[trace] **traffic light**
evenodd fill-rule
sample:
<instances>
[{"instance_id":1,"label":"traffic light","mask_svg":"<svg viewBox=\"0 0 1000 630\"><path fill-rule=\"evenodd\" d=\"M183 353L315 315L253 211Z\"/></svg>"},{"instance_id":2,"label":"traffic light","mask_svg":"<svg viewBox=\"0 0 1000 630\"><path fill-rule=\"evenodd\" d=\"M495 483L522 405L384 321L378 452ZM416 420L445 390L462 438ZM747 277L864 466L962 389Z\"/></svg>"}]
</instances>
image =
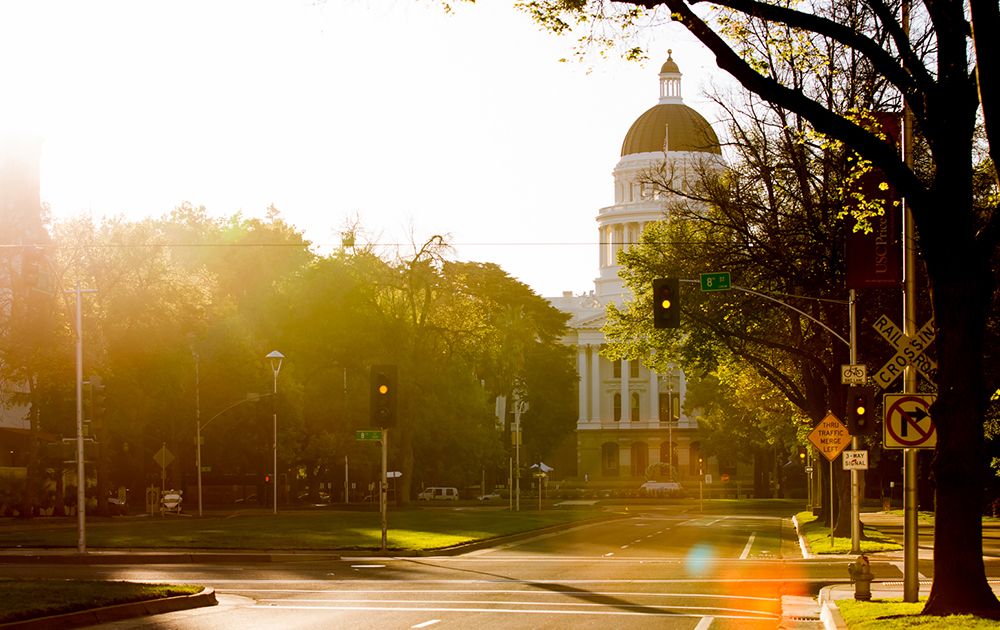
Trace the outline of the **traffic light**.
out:
<instances>
[{"instance_id":1,"label":"traffic light","mask_svg":"<svg viewBox=\"0 0 1000 630\"><path fill-rule=\"evenodd\" d=\"M848 393L847 408L848 429L851 435L863 435L872 433L876 430L875 421L874 397L870 389L862 386L849 387Z\"/></svg>"},{"instance_id":2,"label":"traffic light","mask_svg":"<svg viewBox=\"0 0 1000 630\"><path fill-rule=\"evenodd\" d=\"M91 393L91 418L95 425L99 425L103 422L106 411L106 397L105 386L102 382L101 377L95 374L90 376L89 380Z\"/></svg>"},{"instance_id":3,"label":"traffic light","mask_svg":"<svg viewBox=\"0 0 1000 630\"><path fill-rule=\"evenodd\" d=\"M397 367L393 365L376 365L371 367L370 378L370 422L373 427L388 428L396 425L397 413Z\"/></svg>"},{"instance_id":4,"label":"traffic light","mask_svg":"<svg viewBox=\"0 0 1000 630\"><path fill-rule=\"evenodd\" d=\"M680 316L679 280L675 278L662 278L653 280L653 324L655 329L676 328L680 326Z\"/></svg>"}]
</instances>

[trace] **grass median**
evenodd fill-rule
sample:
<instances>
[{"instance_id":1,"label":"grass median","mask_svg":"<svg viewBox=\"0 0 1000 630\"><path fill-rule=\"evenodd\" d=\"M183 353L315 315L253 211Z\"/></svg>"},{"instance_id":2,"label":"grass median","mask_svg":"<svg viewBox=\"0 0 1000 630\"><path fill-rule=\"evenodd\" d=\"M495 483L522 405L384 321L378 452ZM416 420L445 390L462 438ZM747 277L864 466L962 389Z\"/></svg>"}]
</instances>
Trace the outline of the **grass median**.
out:
<instances>
[{"instance_id":1,"label":"grass median","mask_svg":"<svg viewBox=\"0 0 1000 630\"><path fill-rule=\"evenodd\" d=\"M134 549L291 550L379 550L381 543L381 521L376 511L315 510L281 511L276 515L266 511L249 511L225 514L217 513L201 517L175 516L88 518L86 528L88 547L104 549ZM610 515L598 510L560 510L520 512L493 509L449 508L389 510L387 545L392 550L423 551L437 549ZM37 518L30 521L5 520L0 525L0 548L75 548L78 538L76 518Z\"/></svg>"},{"instance_id":2,"label":"grass median","mask_svg":"<svg viewBox=\"0 0 1000 630\"><path fill-rule=\"evenodd\" d=\"M831 543L830 528L818 521L816 516L809 512L799 512L796 516L800 531L810 551L815 554L851 554L852 541L850 537L834 537ZM864 527L860 542L861 553L870 553L884 551L895 551L902 550L903 546L873 527Z\"/></svg>"},{"instance_id":3,"label":"grass median","mask_svg":"<svg viewBox=\"0 0 1000 630\"><path fill-rule=\"evenodd\" d=\"M0 623L8 623L102 607L198 593L203 590L203 586L189 585L167 585L121 582L50 580L22 580L0 579Z\"/></svg>"},{"instance_id":4,"label":"grass median","mask_svg":"<svg viewBox=\"0 0 1000 630\"><path fill-rule=\"evenodd\" d=\"M837 604L848 630L908 630L912 628L918 628L926 630L950 630L956 628L976 630L997 630L1000 626L1000 621L969 615L931 616L922 616L920 613L925 604L925 599L915 603L905 603L898 599L864 601L838 600Z\"/></svg>"}]
</instances>

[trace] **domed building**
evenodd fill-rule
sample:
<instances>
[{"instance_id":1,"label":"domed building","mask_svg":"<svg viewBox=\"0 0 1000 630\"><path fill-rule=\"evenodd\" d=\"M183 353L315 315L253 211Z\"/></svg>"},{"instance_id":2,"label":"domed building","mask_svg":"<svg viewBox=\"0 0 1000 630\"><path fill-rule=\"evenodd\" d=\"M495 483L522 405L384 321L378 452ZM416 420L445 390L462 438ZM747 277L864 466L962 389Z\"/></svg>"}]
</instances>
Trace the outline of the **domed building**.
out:
<instances>
[{"instance_id":1,"label":"domed building","mask_svg":"<svg viewBox=\"0 0 1000 630\"><path fill-rule=\"evenodd\" d=\"M607 304L622 305L629 293L619 275L618 252L638 242L646 224L666 219L668 198L639 182L643 173L663 165L676 185L682 185L695 166L707 160L721 165L722 159L718 138L706 118L682 102L681 73L670 52L659 73L659 101L635 120L624 137L619 161L614 169L614 205L602 208L597 213L598 244L598 273L593 291L578 296L569 291L549 302L572 317L566 343L576 348L579 391L577 433L577 477L592 486L638 489L645 480L686 482L712 469L701 460L695 434L697 423L681 411L687 383L679 368L661 374L647 368L638 360L611 361L599 354L605 341L603 331Z\"/></svg>"}]
</instances>

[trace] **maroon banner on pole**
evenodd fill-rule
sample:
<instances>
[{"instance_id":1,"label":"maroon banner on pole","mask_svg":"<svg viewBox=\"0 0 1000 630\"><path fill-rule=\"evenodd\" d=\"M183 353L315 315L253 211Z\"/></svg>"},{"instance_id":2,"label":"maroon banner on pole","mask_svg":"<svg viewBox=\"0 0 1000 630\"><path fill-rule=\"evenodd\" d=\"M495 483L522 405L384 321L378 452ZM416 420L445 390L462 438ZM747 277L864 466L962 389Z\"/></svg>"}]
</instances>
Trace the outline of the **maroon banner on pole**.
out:
<instances>
[{"instance_id":1,"label":"maroon banner on pole","mask_svg":"<svg viewBox=\"0 0 1000 630\"><path fill-rule=\"evenodd\" d=\"M870 218L872 232L849 231L846 240L846 288L854 289L898 286L902 279L901 218L901 204L893 186L889 184L888 189L883 190L881 185L887 181L880 169L874 167L860 178L860 188L865 200L882 200L885 213ZM877 124L897 147L900 131L899 113L890 112L873 112Z\"/></svg>"}]
</instances>

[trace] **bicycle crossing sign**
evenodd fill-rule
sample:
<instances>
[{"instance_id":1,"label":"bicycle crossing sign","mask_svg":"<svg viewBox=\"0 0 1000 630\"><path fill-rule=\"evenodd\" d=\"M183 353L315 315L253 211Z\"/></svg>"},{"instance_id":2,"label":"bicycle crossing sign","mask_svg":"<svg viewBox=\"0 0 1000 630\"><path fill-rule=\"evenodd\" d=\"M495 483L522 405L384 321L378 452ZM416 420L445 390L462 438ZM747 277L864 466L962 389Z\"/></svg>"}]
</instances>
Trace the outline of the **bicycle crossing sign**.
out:
<instances>
[{"instance_id":1,"label":"bicycle crossing sign","mask_svg":"<svg viewBox=\"0 0 1000 630\"><path fill-rule=\"evenodd\" d=\"M937 396L929 394L884 394L885 415L883 425L883 447L891 449L920 448L935 448L937 443L937 433L929 410Z\"/></svg>"},{"instance_id":2,"label":"bicycle crossing sign","mask_svg":"<svg viewBox=\"0 0 1000 630\"><path fill-rule=\"evenodd\" d=\"M934 319L929 320L913 337L905 335L886 315L882 315L872 327L898 351L872 378L880 388L887 389L902 373L906 366L913 365L919 373L932 382L936 382L937 363L926 354L926 350L934 340L936 335Z\"/></svg>"},{"instance_id":3,"label":"bicycle crossing sign","mask_svg":"<svg viewBox=\"0 0 1000 630\"><path fill-rule=\"evenodd\" d=\"M841 384L846 385L865 385L867 382L867 366L863 364L843 364L841 367Z\"/></svg>"}]
</instances>

